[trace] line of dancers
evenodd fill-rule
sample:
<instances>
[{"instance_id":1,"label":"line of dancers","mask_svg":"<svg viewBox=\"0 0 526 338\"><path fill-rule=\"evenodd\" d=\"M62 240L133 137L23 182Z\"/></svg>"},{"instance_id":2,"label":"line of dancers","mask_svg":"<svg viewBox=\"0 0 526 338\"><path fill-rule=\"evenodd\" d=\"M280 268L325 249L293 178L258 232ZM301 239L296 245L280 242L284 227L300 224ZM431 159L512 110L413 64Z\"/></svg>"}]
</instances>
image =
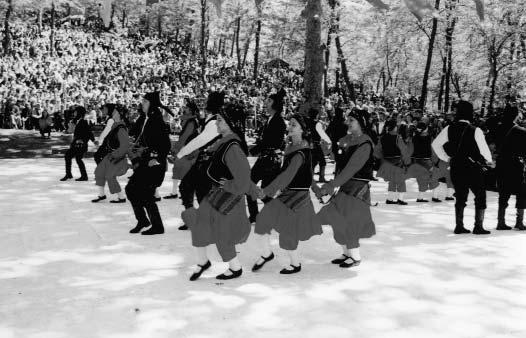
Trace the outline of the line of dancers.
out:
<instances>
[{"instance_id":1,"label":"line of dancers","mask_svg":"<svg viewBox=\"0 0 526 338\"><path fill-rule=\"evenodd\" d=\"M332 226L335 242L342 247L342 254L331 262L345 269L361 264L360 239L373 237L376 232L371 213L370 185L375 167L380 159L377 176L388 182L387 204L404 205L405 181L408 177L416 177L419 189L418 202L428 202L424 195L425 191L434 190L432 202L440 202L437 191L441 180L448 187L446 200L452 200L453 185L455 193L456 234L470 233L463 223L463 215L469 190L474 193L476 206L474 234L490 234L483 227L486 193L484 182L485 164L494 162L481 129L473 127L473 106L462 100L457 107L457 120L433 139L424 123L417 124L412 138L407 142L401 137L399 128L405 128L394 120L385 122L385 131L376 146L373 141L376 137L370 123L367 111L355 108L346 110L343 118L348 133L338 140L335 155L336 169L334 179L319 186L314 180L313 164L320 163L318 112L315 108L292 116L287 126L282 116L286 92L282 90L269 96L266 102L269 118L256 145L249 151L245 138L245 110L244 105L231 98L226 104L224 93L212 92L207 99L204 122L198 118L199 109L193 100L188 99L182 115L183 125L181 136L175 146L172 193L165 198L171 199L181 197L183 206L181 230L189 229L196 254L196 266L190 280L195 281L211 266L206 247L214 243L224 262L230 267L216 278L223 280L237 278L244 272L237 257L236 245L246 242L253 224L260 254L251 270L258 271L275 258L269 239L272 229L279 234L279 245L287 254L290 264L281 270L281 275L301 272L302 264L297 250L299 243L322 233L322 224ZM131 130L126 127L127 110L111 104L104 106L112 120L96 157L98 164L95 175L100 194L93 202L105 200L104 185L108 184L111 193L117 195L114 204L126 201L116 178L127 171L126 155L130 160L134 171L125 189L126 195L132 206L138 224L129 232L150 235L165 233L157 205L156 191L163 181L171 147L168 130L163 120L161 110L167 108L162 105L158 92L146 94L142 102L142 114ZM513 110L502 127L497 170L500 174L499 215L498 230L510 230L503 219L510 195L517 195L517 230L524 230L523 214L526 201L524 167L526 131L515 123L521 114ZM81 147L73 140L71 153L66 154L66 180L71 177L71 159L77 146L83 153L93 135L83 130ZM311 200L310 189L324 206L316 213ZM248 155L260 155L251 170L247 159ZM263 209L258 210L257 199L264 201ZM134 143L127 141L132 134ZM194 196L199 207L194 206Z\"/></svg>"}]
</instances>

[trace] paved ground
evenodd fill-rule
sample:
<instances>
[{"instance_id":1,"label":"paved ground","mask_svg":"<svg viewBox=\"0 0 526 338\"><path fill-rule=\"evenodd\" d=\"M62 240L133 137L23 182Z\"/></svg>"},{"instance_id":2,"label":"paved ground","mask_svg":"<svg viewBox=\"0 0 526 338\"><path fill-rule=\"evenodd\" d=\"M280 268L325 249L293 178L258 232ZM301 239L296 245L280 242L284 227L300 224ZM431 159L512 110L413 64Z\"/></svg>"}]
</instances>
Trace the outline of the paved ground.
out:
<instances>
[{"instance_id":1,"label":"paved ground","mask_svg":"<svg viewBox=\"0 0 526 338\"><path fill-rule=\"evenodd\" d=\"M304 270L296 276L284 276L277 274L285 258L277 246L277 236L272 237L278 259L258 273L248 272L257 255L253 238L238 248L245 273L237 280L218 283L213 277L227 268L214 248L210 249L213 266L198 282L188 282L193 259L189 233L177 230L181 208L179 201L162 201L160 207L167 229L166 235L150 237L128 234L134 223L130 205L93 204L88 201L97 194L93 182L58 182L63 175L63 159L51 156L18 158L0 154L0 275L0 338L142 337L154 338L161 337L407 337L526 337L526 299L524 290L526 281L526 234L512 231L481 237L452 235L453 207L451 203L416 205L414 194L407 194L410 205L404 207L381 205L373 209L378 235L362 243L363 265L354 269L341 269L328 263L340 253L333 240L330 227L324 227L324 234L299 246ZM486 227L495 228L496 196L490 193ZM373 185L373 200L384 202L386 183L376 181ZM87 158L88 171L93 179L94 161ZM169 193L171 181L161 188L163 194ZM474 213L468 208L466 218L470 224ZM409 190L416 191L415 182L409 181Z\"/></svg>"}]
</instances>

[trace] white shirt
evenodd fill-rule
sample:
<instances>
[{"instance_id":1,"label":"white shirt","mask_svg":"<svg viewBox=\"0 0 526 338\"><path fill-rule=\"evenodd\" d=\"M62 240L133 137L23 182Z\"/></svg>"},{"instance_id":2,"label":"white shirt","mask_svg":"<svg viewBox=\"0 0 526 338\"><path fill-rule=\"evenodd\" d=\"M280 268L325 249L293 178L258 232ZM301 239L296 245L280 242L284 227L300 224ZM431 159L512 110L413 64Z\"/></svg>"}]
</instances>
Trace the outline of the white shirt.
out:
<instances>
[{"instance_id":1,"label":"white shirt","mask_svg":"<svg viewBox=\"0 0 526 338\"><path fill-rule=\"evenodd\" d=\"M444 151L443 145L449 141L448 136L449 125L441 131L441 132L432 143L432 147L435 152L440 159L448 163L451 157ZM481 154L489 164L493 162L490 149L486 141L483 133L480 128L475 128L475 140Z\"/></svg>"},{"instance_id":2,"label":"white shirt","mask_svg":"<svg viewBox=\"0 0 526 338\"><path fill-rule=\"evenodd\" d=\"M181 158L188 155L194 151L202 147L219 135L216 124L216 120L211 120L206 123L203 131L199 135L193 139L180 150L177 155L177 158Z\"/></svg>"},{"instance_id":3,"label":"white shirt","mask_svg":"<svg viewBox=\"0 0 526 338\"><path fill-rule=\"evenodd\" d=\"M316 130L320 136L326 143L330 144L332 143L330 138L326 133L323 128L322 124L319 122L318 122L315 127Z\"/></svg>"},{"instance_id":4,"label":"white shirt","mask_svg":"<svg viewBox=\"0 0 526 338\"><path fill-rule=\"evenodd\" d=\"M107 123L104 129L100 135L99 138L99 143L102 144L102 143L109 133L114 123L114 121L111 117L107 122Z\"/></svg>"}]
</instances>

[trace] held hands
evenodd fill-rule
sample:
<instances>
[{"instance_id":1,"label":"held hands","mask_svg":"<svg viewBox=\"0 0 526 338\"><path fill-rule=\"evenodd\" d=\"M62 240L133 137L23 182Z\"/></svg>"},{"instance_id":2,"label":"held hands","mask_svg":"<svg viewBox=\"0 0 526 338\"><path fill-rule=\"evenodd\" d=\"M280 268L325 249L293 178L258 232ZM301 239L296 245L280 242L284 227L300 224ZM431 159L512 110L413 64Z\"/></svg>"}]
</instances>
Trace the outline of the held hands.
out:
<instances>
[{"instance_id":1,"label":"held hands","mask_svg":"<svg viewBox=\"0 0 526 338\"><path fill-rule=\"evenodd\" d=\"M322 185L321 189L320 189L322 196L328 195L332 195L333 194L335 189L333 185L329 182Z\"/></svg>"}]
</instances>

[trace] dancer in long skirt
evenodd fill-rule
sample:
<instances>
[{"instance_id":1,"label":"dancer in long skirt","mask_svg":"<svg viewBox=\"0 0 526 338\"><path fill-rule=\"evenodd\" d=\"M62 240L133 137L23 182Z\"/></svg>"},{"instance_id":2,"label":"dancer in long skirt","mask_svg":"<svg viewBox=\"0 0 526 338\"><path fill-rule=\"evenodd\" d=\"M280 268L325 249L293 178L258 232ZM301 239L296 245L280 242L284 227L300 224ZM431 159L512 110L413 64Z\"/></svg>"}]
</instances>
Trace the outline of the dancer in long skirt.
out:
<instances>
[{"instance_id":1,"label":"dancer in long skirt","mask_svg":"<svg viewBox=\"0 0 526 338\"><path fill-rule=\"evenodd\" d=\"M310 196L309 189L313 183L313 177L312 158L310 146L310 131L306 121L307 117L297 114L291 118L288 129L288 136L291 141L290 145L286 148L284 162L279 175L267 186L259 191L260 197L267 196L273 196L279 191L277 197L265 205L258 216L256 222L255 231L261 244L261 256L252 268L253 271L260 270L265 264L273 259L274 255L270 248L270 235L272 228L279 233L279 246L288 253L290 265L279 272L283 274L292 274L301 271L301 264L297 252L299 241L305 241L316 235L320 235L322 231L321 225L317 220Z\"/></svg>"},{"instance_id":2,"label":"dancer in long skirt","mask_svg":"<svg viewBox=\"0 0 526 338\"><path fill-rule=\"evenodd\" d=\"M181 119L183 123L181 132L178 140L174 148L174 153L176 154L187 144L199 134L199 125L198 118L199 110L196 103L190 99L186 99L186 104L183 108L183 112ZM176 157L174 162L172 180L173 180L172 191L170 195L163 197L166 199L173 199L179 197L179 183L187 173L195 162L198 152L194 150L194 152L180 159Z\"/></svg>"},{"instance_id":3,"label":"dancer in long skirt","mask_svg":"<svg viewBox=\"0 0 526 338\"><path fill-rule=\"evenodd\" d=\"M433 171L435 168L433 164L433 153L431 145L432 139L428 132L427 125L423 122L419 122L417 126L415 135L411 139L410 143L412 164L409 166L407 176L410 177L416 178L419 190L417 200L420 203L426 203L430 201L425 198L425 193L430 190L433 190L433 202L441 202L438 198L437 194L438 190L434 190L439 186L438 180L433 175Z\"/></svg>"},{"instance_id":4,"label":"dancer in long skirt","mask_svg":"<svg viewBox=\"0 0 526 338\"><path fill-rule=\"evenodd\" d=\"M97 198L91 201L96 203L106 199L104 187L107 182L110 194L117 194L117 198L109 203L122 203L126 202L125 195L116 177L126 174L129 167L126 159L126 155L130 147L129 136L127 130L127 110L123 107L118 107L113 104L106 104L105 108L111 116L112 123L110 132L104 138L103 144L99 147L103 149L96 152L103 156L101 161L97 165L95 172L95 176L96 184L99 188L99 193Z\"/></svg>"},{"instance_id":5,"label":"dancer in long skirt","mask_svg":"<svg viewBox=\"0 0 526 338\"><path fill-rule=\"evenodd\" d=\"M318 218L322 224L328 224L332 226L335 240L342 248L342 255L331 262L343 268L347 268L359 265L361 261L359 239L372 237L376 232L370 209L370 181L373 177L373 142L367 134L370 128L368 124L368 115L366 111L360 110L354 110L347 118L346 122L349 128L349 134L340 140L340 154L337 158L337 174L332 181L323 185L318 196L334 193L335 188L339 187L339 191L330 201L328 205L322 207L318 214Z\"/></svg>"},{"instance_id":6,"label":"dancer in long skirt","mask_svg":"<svg viewBox=\"0 0 526 338\"><path fill-rule=\"evenodd\" d=\"M386 123L385 128L386 133L381 137L375 150L375 156L382 161L376 176L382 178L388 183L388 194L386 204L408 205L403 199L403 196L406 191L406 169L405 169L408 152L406 145L402 138L398 133L396 120L392 119Z\"/></svg>"},{"instance_id":7,"label":"dancer in long skirt","mask_svg":"<svg viewBox=\"0 0 526 338\"><path fill-rule=\"evenodd\" d=\"M217 115L217 130L222 135L213 147L214 152L207 169L208 176L213 183L209 193L201 202L197 211L196 223L190 226L192 237L192 245L196 247L197 259L197 267L189 280L193 281L198 279L204 271L211 266L206 249L208 245L215 244L224 262L229 262L229 269L215 278L222 280L226 280L239 277L242 273L242 268L238 259L235 246L246 241L250 233L251 228L246 212L246 207L244 195L248 192L251 185L250 176L250 168L247 158L248 151L244 136L245 114L243 107L239 105L231 104Z\"/></svg>"},{"instance_id":8,"label":"dancer in long skirt","mask_svg":"<svg viewBox=\"0 0 526 338\"><path fill-rule=\"evenodd\" d=\"M282 114L284 107L284 99L286 95L286 91L282 88L279 92L270 95L266 101L267 108L268 120L263 128L262 133L255 146L250 149L251 155L259 155L251 170L251 180L257 185L261 180L261 186L265 187L279 174L285 140L286 125L283 119ZM255 222L259 211L258 210L257 199L252 198L252 196L247 196L248 209L251 223ZM265 197L262 202L267 203L272 199L269 197Z\"/></svg>"},{"instance_id":9,"label":"dancer in long skirt","mask_svg":"<svg viewBox=\"0 0 526 338\"><path fill-rule=\"evenodd\" d=\"M211 157L210 148L220 136L217 130L216 121L216 117L219 111L223 109L225 92L211 92L208 97L205 109L206 117L205 123L200 134L183 147L177 154L177 160L181 159L187 156L194 156L193 153L197 151L197 156L195 162L184 176L181 182L180 188L182 203L185 209L181 214L184 224L179 227L179 230L188 230L191 225L195 223L196 215L196 210L194 207L194 194L199 204L208 193L211 187L211 182L206 172Z\"/></svg>"}]
</instances>

